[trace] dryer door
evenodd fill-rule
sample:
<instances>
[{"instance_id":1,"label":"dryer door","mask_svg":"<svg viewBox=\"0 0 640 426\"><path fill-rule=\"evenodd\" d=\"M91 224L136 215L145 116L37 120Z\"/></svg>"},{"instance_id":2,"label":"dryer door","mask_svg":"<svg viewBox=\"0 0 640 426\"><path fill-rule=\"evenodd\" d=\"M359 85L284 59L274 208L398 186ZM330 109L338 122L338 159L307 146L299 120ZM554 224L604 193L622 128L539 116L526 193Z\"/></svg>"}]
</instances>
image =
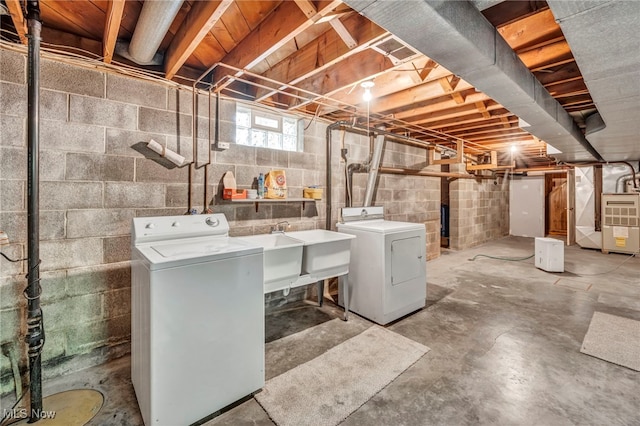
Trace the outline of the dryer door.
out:
<instances>
[{"instance_id":1,"label":"dryer door","mask_svg":"<svg viewBox=\"0 0 640 426\"><path fill-rule=\"evenodd\" d=\"M391 285L397 285L416 278L420 276L424 267L423 265L425 261L422 254L422 239L418 236L393 240L391 243Z\"/></svg>"}]
</instances>

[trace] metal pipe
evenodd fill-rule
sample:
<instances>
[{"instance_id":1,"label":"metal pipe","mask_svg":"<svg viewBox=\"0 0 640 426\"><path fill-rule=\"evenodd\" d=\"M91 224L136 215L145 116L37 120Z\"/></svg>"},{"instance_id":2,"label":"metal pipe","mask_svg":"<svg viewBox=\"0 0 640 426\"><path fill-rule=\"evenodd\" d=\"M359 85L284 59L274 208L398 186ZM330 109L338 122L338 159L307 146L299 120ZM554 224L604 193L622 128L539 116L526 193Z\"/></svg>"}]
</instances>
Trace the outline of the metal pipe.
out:
<instances>
[{"instance_id":1,"label":"metal pipe","mask_svg":"<svg viewBox=\"0 0 640 426\"><path fill-rule=\"evenodd\" d=\"M371 206L375 190L375 186L385 141L385 136L379 133L376 138L369 168L369 173L366 186L363 207Z\"/></svg>"},{"instance_id":2,"label":"metal pipe","mask_svg":"<svg viewBox=\"0 0 640 426\"><path fill-rule=\"evenodd\" d=\"M345 121L338 121L327 126L326 131L326 195L326 219L325 227L327 230L331 230L332 198L332 179L331 174L332 170L331 165L331 158L332 150L331 146L332 142L331 131L349 123Z\"/></svg>"},{"instance_id":3,"label":"metal pipe","mask_svg":"<svg viewBox=\"0 0 640 426\"><path fill-rule=\"evenodd\" d=\"M485 179L494 180L496 176L486 175L479 175L465 174L449 172L441 172L421 170L386 167L379 167L379 173L391 174L406 175L416 176L435 177L460 178L463 179Z\"/></svg>"},{"instance_id":4,"label":"metal pipe","mask_svg":"<svg viewBox=\"0 0 640 426\"><path fill-rule=\"evenodd\" d=\"M627 182L631 180L633 181L634 187L634 188L638 188L635 174L637 173L633 168L632 166L632 173L630 174L624 175L619 177L616 181L616 193L623 193Z\"/></svg>"},{"instance_id":5,"label":"metal pipe","mask_svg":"<svg viewBox=\"0 0 640 426\"><path fill-rule=\"evenodd\" d=\"M41 292L39 270L40 261L39 254L39 107L40 55L41 27L39 1L29 0L27 4L28 44L28 112L27 128L28 150L28 197L27 204L28 220L27 224L28 242L28 283L25 292L27 299L27 327L26 342L28 346L29 365L30 399L29 424L38 421L42 415L42 389L41 354L45 339L40 301Z\"/></svg>"}]
</instances>

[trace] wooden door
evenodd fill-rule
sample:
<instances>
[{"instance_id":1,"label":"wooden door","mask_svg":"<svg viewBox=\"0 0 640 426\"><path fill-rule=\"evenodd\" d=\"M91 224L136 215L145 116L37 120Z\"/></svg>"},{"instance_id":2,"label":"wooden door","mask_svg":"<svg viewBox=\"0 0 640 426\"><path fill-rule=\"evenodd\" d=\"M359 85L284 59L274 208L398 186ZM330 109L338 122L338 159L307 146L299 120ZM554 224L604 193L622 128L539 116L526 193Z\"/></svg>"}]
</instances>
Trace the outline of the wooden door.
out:
<instances>
[{"instance_id":1,"label":"wooden door","mask_svg":"<svg viewBox=\"0 0 640 426\"><path fill-rule=\"evenodd\" d=\"M546 175L546 203L547 233L553 235L558 235L567 236L567 180L566 173L552 173Z\"/></svg>"}]
</instances>

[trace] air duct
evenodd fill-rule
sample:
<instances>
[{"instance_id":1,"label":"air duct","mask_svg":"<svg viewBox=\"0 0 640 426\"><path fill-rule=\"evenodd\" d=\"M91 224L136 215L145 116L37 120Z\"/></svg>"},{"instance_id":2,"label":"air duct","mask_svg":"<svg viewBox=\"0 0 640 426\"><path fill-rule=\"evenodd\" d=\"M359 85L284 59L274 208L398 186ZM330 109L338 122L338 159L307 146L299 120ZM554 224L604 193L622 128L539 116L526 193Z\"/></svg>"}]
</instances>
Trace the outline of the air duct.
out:
<instances>
[{"instance_id":1,"label":"air duct","mask_svg":"<svg viewBox=\"0 0 640 426\"><path fill-rule=\"evenodd\" d=\"M510 111L530 124L528 132L552 145L561 151L556 157L565 161L602 161L601 155L590 145L573 119L549 93L522 62L514 51L498 33L496 29L471 2L463 1L429 0L420 1L344 0L349 6L463 79L501 104ZM433 40L447 40L441 43Z\"/></svg>"},{"instance_id":2,"label":"air duct","mask_svg":"<svg viewBox=\"0 0 640 426\"><path fill-rule=\"evenodd\" d=\"M144 3L130 43L118 42L116 46L116 53L141 65L162 65L163 55L156 53L183 3L183 0L167 0L155 1L147 0Z\"/></svg>"}]
</instances>

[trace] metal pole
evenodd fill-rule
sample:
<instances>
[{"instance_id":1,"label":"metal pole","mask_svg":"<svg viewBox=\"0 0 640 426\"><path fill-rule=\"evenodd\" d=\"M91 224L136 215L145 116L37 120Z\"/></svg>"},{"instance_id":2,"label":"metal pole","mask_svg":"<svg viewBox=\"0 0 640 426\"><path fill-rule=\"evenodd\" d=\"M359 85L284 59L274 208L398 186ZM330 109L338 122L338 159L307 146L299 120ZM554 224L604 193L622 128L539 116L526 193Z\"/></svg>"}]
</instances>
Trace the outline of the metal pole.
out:
<instances>
[{"instance_id":1,"label":"metal pole","mask_svg":"<svg viewBox=\"0 0 640 426\"><path fill-rule=\"evenodd\" d=\"M42 415L42 394L41 353L45 338L40 304L39 247L39 96L41 23L40 18L39 1L28 0L27 5L28 45L28 123L27 133L28 145L28 201L27 205L28 217L27 229L28 235L28 284L25 292L28 302L26 342L28 346L30 380L30 402L29 423L39 421Z\"/></svg>"}]
</instances>

